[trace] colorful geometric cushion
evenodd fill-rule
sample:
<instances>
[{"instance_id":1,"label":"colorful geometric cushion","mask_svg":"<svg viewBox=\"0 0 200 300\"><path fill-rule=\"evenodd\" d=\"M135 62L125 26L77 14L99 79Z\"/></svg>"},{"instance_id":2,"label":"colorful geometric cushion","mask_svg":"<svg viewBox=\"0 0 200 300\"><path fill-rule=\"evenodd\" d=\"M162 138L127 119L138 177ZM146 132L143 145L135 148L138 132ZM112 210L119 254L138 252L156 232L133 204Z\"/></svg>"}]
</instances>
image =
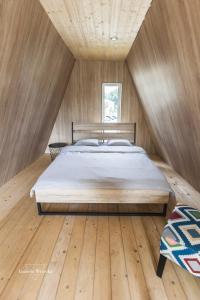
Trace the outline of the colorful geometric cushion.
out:
<instances>
[{"instance_id":1,"label":"colorful geometric cushion","mask_svg":"<svg viewBox=\"0 0 200 300\"><path fill-rule=\"evenodd\" d=\"M200 277L200 211L191 207L184 205L177 205L173 211L169 219L167 224L164 228L164 230L161 237L160 252L162 255L168 258L197 277Z\"/></svg>"}]
</instances>

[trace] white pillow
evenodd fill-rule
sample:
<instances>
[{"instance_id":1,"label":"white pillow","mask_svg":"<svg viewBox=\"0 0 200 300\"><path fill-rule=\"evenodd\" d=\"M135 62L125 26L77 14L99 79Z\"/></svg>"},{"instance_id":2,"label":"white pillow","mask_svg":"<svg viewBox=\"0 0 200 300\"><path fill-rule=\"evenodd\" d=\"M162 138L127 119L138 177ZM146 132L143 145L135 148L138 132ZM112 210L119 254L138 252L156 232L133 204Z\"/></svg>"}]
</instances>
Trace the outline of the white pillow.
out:
<instances>
[{"instance_id":1,"label":"white pillow","mask_svg":"<svg viewBox=\"0 0 200 300\"><path fill-rule=\"evenodd\" d=\"M77 146L99 146L99 142L98 139L80 139L82 140L78 140L75 144Z\"/></svg>"},{"instance_id":2,"label":"white pillow","mask_svg":"<svg viewBox=\"0 0 200 300\"><path fill-rule=\"evenodd\" d=\"M132 146L132 145L129 140L125 139L110 139L112 140L108 140L107 145L110 146Z\"/></svg>"}]
</instances>

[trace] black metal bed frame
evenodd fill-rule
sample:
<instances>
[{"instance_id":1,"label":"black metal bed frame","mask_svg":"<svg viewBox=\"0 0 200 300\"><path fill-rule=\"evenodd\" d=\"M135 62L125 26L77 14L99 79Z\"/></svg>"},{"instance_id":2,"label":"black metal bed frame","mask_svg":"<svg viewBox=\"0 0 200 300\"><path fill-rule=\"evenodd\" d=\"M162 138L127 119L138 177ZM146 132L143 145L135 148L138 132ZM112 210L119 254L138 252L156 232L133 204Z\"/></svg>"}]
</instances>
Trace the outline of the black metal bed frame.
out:
<instances>
[{"instance_id":1,"label":"black metal bed frame","mask_svg":"<svg viewBox=\"0 0 200 300\"><path fill-rule=\"evenodd\" d=\"M56 216L54 215L69 216L161 216L165 217L167 212L167 203L163 204L163 208L162 211L158 212L154 212L148 211L140 212L134 211L136 212L126 211L122 212L118 211L117 212L97 211L53 211L43 210L42 205L42 203L38 202L37 201L37 205L38 215L44 215L51 216L49 215ZM74 122L72 122L72 145L74 142ZM136 141L136 123L134 123L134 144ZM175 197L175 195L173 191L169 193L169 200L171 196ZM55 203L50 203L52 204L57 204ZM48 204L50 204L49 203L45 203Z\"/></svg>"},{"instance_id":2,"label":"black metal bed frame","mask_svg":"<svg viewBox=\"0 0 200 300\"><path fill-rule=\"evenodd\" d=\"M88 211L82 212L84 211L65 211L67 212L61 211L46 211L42 209L42 205L41 203L37 203L38 215L49 215L56 216L54 215L71 216L166 216L167 208L167 204L164 204L161 212L118 212L114 212ZM50 204L54 204L56 203L52 203Z\"/></svg>"}]
</instances>

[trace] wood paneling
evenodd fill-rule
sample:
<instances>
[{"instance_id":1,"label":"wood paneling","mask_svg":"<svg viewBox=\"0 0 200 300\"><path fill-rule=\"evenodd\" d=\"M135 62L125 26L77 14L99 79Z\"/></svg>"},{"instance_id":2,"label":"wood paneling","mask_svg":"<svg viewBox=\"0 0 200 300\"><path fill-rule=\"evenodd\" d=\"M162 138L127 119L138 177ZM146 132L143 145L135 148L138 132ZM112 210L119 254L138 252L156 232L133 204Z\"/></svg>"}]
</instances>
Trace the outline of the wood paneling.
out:
<instances>
[{"instance_id":1,"label":"wood paneling","mask_svg":"<svg viewBox=\"0 0 200 300\"><path fill-rule=\"evenodd\" d=\"M152 0L91 0L39 0L45 9L57 30L76 58L80 59L101 60L124 60L128 53L140 27ZM110 38L117 35L118 40L112 42Z\"/></svg>"},{"instance_id":2,"label":"wood paneling","mask_svg":"<svg viewBox=\"0 0 200 300\"><path fill-rule=\"evenodd\" d=\"M139 102L133 85L132 80L125 63L121 62L103 62L99 61L95 62L91 61L76 61L58 116L49 142L64 141L71 143L72 134L71 133L71 122L101 122L101 105L102 101L101 96L102 82L122 82L122 122L126 122L137 123L137 130L136 143L144 147L149 152L154 153L154 147Z\"/></svg>"},{"instance_id":3,"label":"wood paneling","mask_svg":"<svg viewBox=\"0 0 200 300\"><path fill-rule=\"evenodd\" d=\"M128 65L144 108L150 122L162 155L171 165L195 187L200 191L200 157L199 153L200 145L200 39L199 31L200 23L200 0L154 0L141 29L128 56Z\"/></svg>"},{"instance_id":4,"label":"wood paneling","mask_svg":"<svg viewBox=\"0 0 200 300\"><path fill-rule=\"evenodd\" d=\"M44 152L48 140L58 111L63 97L74 60L72 55L58 34L38 1L24 0L2 0L0 4L1 23L0 36L1 43L0 46L0 142L0 184L9 179Z\"/></svg>"}]
</instances>

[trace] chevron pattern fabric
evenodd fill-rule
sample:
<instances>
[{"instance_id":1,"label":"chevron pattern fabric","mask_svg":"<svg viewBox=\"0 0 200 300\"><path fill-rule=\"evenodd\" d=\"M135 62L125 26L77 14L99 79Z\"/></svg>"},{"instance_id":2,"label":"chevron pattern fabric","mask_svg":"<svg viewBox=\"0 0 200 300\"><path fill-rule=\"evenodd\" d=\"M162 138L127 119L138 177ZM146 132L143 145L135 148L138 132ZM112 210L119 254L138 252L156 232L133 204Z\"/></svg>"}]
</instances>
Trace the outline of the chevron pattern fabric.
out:
<instances>
[{"instance_id":1,"label":"chevron pattern fabric","mask_svg":"<svg viewBox=\"0 0 200 300\"><path fill-rule=\"evenodd\" d=\"M191 207L184 205L177 205L173 211L169 219L167 224L164 228L161 238L160 249L161 254L177 264L188 271L195 276L200 277L200 211Z\"/></svg>"}]
</instances>

